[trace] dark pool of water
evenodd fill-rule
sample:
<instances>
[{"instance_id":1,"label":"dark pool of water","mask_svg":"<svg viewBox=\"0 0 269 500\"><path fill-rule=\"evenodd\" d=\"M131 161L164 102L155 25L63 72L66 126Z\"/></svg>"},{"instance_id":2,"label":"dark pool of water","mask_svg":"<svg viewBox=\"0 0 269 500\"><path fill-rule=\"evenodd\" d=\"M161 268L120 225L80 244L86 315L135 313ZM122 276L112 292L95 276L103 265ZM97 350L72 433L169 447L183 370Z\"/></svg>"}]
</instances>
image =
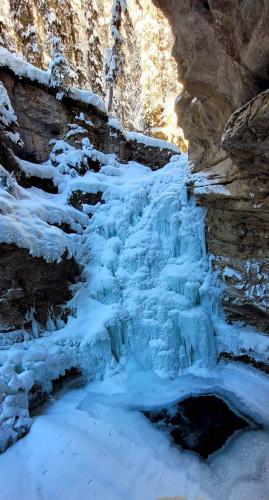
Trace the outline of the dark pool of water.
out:
<instances>
[{"instance_id":1,"label":"dark pool of water","mask_svg":"<svg viewBox=\"0 0 269 500\"><path fill-rule=\"evenodd\" d=\"M253 426L243 416L233 411L223 399L214 395L202 395L189 397L173 406L157 410L143 411L144 415L154 424L160 429L167 431L176 445L180 445L184 449L196 452L206 459L213 453L220 449L235 432Z\"/></svg>"}]
</instances>

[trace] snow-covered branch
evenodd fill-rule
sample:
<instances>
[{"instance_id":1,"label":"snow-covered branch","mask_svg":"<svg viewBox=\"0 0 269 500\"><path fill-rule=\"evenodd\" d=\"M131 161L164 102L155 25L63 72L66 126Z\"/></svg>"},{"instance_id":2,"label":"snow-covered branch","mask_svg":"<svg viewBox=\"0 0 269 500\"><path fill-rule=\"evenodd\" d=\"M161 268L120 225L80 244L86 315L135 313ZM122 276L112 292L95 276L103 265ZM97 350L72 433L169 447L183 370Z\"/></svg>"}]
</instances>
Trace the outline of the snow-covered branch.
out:
<instances>
[{"instance_id":1,"label":"snow-covered branch","mask_svg":"<svg viewBox=\"0 0 269 500\"><path fill-rule=\"evenodd\" d=\"M3 84L0 81L0 135L9 138L12 142L22 146L22 142L19 133L15 130L18 126L17 118L15 114L12 106L7 92Z\"/></svg>"}]
</instances>

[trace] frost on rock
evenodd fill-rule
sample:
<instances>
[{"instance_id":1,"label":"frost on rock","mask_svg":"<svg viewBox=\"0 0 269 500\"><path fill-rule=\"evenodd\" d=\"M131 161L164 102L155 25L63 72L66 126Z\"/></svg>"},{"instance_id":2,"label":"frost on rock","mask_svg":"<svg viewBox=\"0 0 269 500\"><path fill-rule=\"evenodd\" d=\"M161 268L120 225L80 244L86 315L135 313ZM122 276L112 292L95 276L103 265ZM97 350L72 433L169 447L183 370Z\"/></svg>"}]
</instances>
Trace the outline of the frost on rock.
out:
<instances>
[{"instance_id":1,"label":"frost on rock","mask_svg":"<svg viewBox=\"0 0 269 500\"><path fill-rule=\"evenodd\" d=\"M6 48L0 47L0 67L8 67L13 73L19 77L26 78L32 81L37 82L49 88L49 84L51 76L51 71L44 71L29 63L17 54L12 53L8 50ZM69 97L73 99L93 106L103 113L106 113L106 107L104 101L96 94L90 91L81 89L74 87L68 87L69 91L68 92ZM52 82L52 88L58 81L60 85L60 67L56 69L56 61L61 62L61 57L65 57L59 55L52 64L55 69L55 78ZM72 69L70 69L69 75L73 75Z\"/></svg>"},{"instance_id":2,"label":"frost on rock","mask_svg":"<svg viewBox=\"0 0 269 500\"><path fill-rule=\"evenodd\" d=\"M57 89L57 99L61 100L64 95L69 93L70 88L72 85L76 77L75 71L71 67L66 58L64 54L62 45L59 37L53 36L51 42L52 44L51 61L48 68L49 72L49 86Z\"/></svg>"},{"instance_id":3,"label":"frost on rock","mask_svg":"<svg viewBox=\"0 0 269 500\"><path fill-rule=\"evenodd\" d=\"M7 92L3 84L0 81L0 134L9 139L16 144L22 146L22 142L19 133L15 130L18 126L17 118L15 114L12 106Z\"/></svg>"}]
</instances>

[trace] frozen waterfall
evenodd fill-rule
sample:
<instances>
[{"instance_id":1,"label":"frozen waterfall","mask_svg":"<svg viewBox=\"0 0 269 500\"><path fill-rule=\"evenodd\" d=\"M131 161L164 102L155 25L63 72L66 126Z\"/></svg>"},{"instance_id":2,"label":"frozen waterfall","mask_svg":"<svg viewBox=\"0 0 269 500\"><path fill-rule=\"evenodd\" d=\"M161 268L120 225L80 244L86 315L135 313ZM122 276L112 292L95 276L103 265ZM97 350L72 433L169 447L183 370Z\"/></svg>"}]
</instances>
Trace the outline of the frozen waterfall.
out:
<instances>
[{"instance_id":1,"label":"frozen waterfall","mask_svg":"<svg viewBox=\"0 0 269 500\"><path fill-rule=\"evenodd\" d=\"M64 244L57 247L66 247L82 266L84 280L73 285L74 296L69 303L71 313L65 326L58 330L53 317L49 318L47 332L1 351L0 384L5 397L1 417L0 451L4 450L31 429L28 435L0 457L2 475L0 479L1 499L20 498L34 500L38 497L77 500L88 498L117 500L168 497L232 500L256 498L264 499L268 490L268 465L264 462L268 452L268 433L252 430L242 434L207 463L192 453L173 446L167 433L156 428L146 418L141 410L169 407L191 395L214 393L225 396L255 421L268 426L269 412L265 402L269 393L267 377L239 363L216 362L221 350L228 343L233 352L240 346L260 344L260 350L266 352L257 336L244 332L244 345L240 339L239 328L226 324L219 307L220 287L215 286L205 249L204 232L204 213L187 194L188 163L185 155L174 156L168 165L156 172L136 163L120 164L113 155L102 155L100 172L87 171L83 176L75 175L70 167L70 154L74 163L82 151L73 149L59 154L61 162L59 167L54 167L58 178L59 195L52 195L51 216L70 210L70 218L79 216L83 227L80 234L61 234ZM81 379L69 382L55 397L57 401L42 410L42 415L34 418L28 414L32 387L40 394L52 394L55 380L72 368L82 373ZM68 206L69 194L78 190L90 193L102 193L102 203L83 205L84 214ZM48 195L39 191L38 201L48 205ZM46 238L42 248L47 252L51 240Z\"/></svg>"},{"instance_id":2,"label":"frozen waterfall","mask_svg":"<svg viewBox=\"0 0 269 500\"><path fill-rule=\"evenodd\" d=\"M100 317L107 310L105 325L109 334L113 358L116 362L127 356L132 357L145 369L152 369L162 377L173 377L190 367L209 367L216 363L216 352L210 294L207 286L208 266L205 254L203 209L196 207L193 200L188 200L186 187L187 159L185 155L175 156L167 166L156 172L132 162L127 165L106 165L96 176L99 182L98 189L103 188L104 204L95 207L90 226L85 236L91 256L87 269L88 294L93 302L88 304L89 309L94 308L95 312L100 308Z\"/></svg>"},{"instance_id":3,"label":"frozen waterfall","mask_svg":"<svg viewBox=\"0 0 269 500\"><path fill-rule=\"evenodd\" d=\"M102 203L82 206L87 223L82 235L68 234L64 243L83 268L83 281L73 285L74 298L69 302L70 313L67 324L59 330L51 317L47 319L48 331L39 337L37 321L33 323L33 338L1 352L0 381L5 389L8 405L10 393L14 405L22 406L23 415L27 415L26 426L30 426L28 415L28 398L31 387L36 384L49 394L52 390L52 382L71 368L76 368L89 380L102 379L106 373L123 371L128 362L134 362L139 370L149 371L163 378L171 378L190 370L212 367L216 364L217 353L215 332L220 323L214 319L218 316L218 292L210 284L212 275L209 271L204 242L204 210L196 207L193 200L188 200L186 186L188 164L186 155L175 156L164 168L156 171L135 162L120 164L113 155L102 155L102 166L99 172L88 171L84 176L73 176L68 165L68 152L61 154L61 168L65 173L58 171L60 194L54 195L53 214L67 206L63 200L68 200L72 191L78 189L91 193L102 193ZM3 441L3 450L13 430L8 428L8 432ZM19 388L25 392L23 403L20 393L15 393ZM81 150L72 150L73 161ZM43 199L47 205L47 193ZM43 195L40 189L39 198Z\"/></svg>"}]
</instances>

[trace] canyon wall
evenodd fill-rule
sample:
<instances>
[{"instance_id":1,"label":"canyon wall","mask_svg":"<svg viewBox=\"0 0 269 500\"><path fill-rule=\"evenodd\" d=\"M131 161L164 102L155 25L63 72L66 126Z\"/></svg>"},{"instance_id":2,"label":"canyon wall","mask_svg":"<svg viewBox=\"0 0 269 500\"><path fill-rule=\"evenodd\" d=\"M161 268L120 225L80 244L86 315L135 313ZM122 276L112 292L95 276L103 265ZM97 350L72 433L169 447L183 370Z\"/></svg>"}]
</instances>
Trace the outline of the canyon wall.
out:
<instances>
[{"instance_id":1,"label":"canyon wall","mask_svg":"<svg viewBox=\"0 0 269 500\"><path fill-rule=\"evenodd\" d=\"M208 250L213 256L213 267L220 270L226 287L223 297L223 303L229 321L240 320L263 331L269 331L269 292L268 281L269 259L269 207L268 203L269 183L268 157L269 137L269 40L269 4L267 0L168 0L154 0L154 4L161 8L171 25L175 40L173 54L177 62L179 78L185 87L176 104L179 121L190 144L189 155L194 173L189 188L199 203L207 209L206 228Z\"/></svg>"},{"instance_id":2,"label":"canyon wall","mask_svg":"<svg viewBox=\"0 0 269 500\"><path fill-rule=\"evenodd\" d=\"M29 62L42 69L47 69L51 61L52 37L60 37L61 47L67 60L74 72L74 83L81 88L88 88L105 99L108 93L106 67L113 45L111 22L113 5L124 3L116 0L67 0L63 2L52 0L26 0L22 2L17 0L3 0L0 5L0 45L14 52L19 53ZM171 55L172 39L170 27L160 10L155 7L150 0L129 0L127 9L121 9L121 23L118 36L120 45L119 74L113 84L113 100L111 112L118 117L126 128L138 130L171 141L182 144L182 133L177 129L173 101L180 89L179 81L175 77L176 65Z\"/></svg>"}]
</instances>

